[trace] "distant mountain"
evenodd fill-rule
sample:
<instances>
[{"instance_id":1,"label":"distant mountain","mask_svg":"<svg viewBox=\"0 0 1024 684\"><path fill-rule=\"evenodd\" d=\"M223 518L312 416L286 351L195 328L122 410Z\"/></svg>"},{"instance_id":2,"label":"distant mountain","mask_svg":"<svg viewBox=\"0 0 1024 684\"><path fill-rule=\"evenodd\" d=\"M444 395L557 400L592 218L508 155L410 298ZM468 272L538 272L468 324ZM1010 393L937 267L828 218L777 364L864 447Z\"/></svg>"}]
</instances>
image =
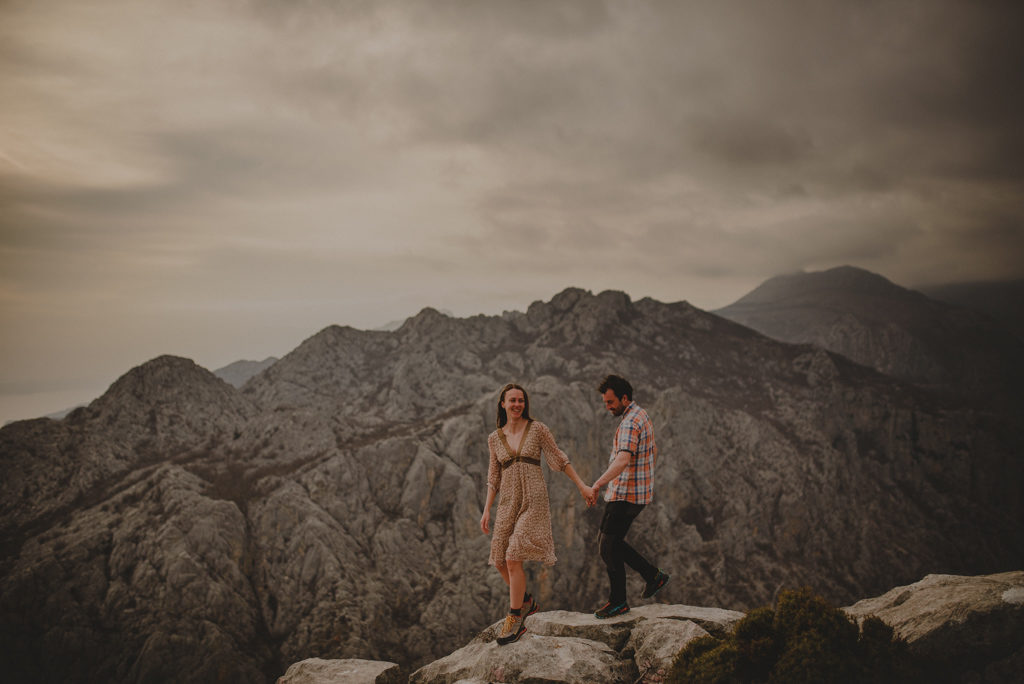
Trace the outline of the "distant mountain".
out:
<instances>
[{"instance_id":1,"label":"distant mountain","mask_svg":"<svg viewBox=\"0 0 1024 684\"><path fill-rule=\"evenodd\" d=\"M427 308L392 332L328 326L239 389L186 359L163 356L131 370L98 399L60 421L22 421L0 429L0 671L11 681L274 681L288 664L312 657L388 660L413 668L447 654L504 614L508 590L486 561L490 539L478 529L498 387L511 380L528 386L533 416L547 423L584 478L591 482L604 469L616 421L602 407L595 385L610 371L629 376L655 424L659 447L655 500L633 526L634 541L674 577L658 601L744 610L768 603L781 588L810 587L838 605L932 573L981 574L1024 565L1023 439L1017 421L893 379L814 346L785 344L688 305L570 289L520 312L457 319ZM545 609L592 610L603 602L607 579L596 549L601 508L587 509L565 476L547 473L558 565L528 568L528 585ZM630 597L638 597L642 584L631 575Z\"/></svg>"},{"instance_id":2,"label":"distant mountain","mask_svg":"<svg viewBox=\"0 0 1024 684\"><path fill-rule=\"evenodd\" d=\"M227 382L237 388L241 388L248 380L262 372L278 361L277 357L268 357L262 361L240 360L213 371L214 375Z\"/></svg>"},{"instance_id":3,"label":"distant mountain","mask_svg":"<svg viewBox=\"0 0 1024 684\"><path fill-rule=\"evenodd\" d=\"M84 406L84 404L83 404L51 413L41 417L56 420L61 420L77 408ZM4 422L4 426L17 422L22 419L12 419Z\"/></svg>"},{"instance_id":4,"label":"distant mountain","mask_svg":"<svg viewBox=\"0 0 1024 684\"><path fill-rule=\"evenodd\" d=\"M81 407L86 404L80 404L73 407L45 415L43 417L52 419L56 420L60 420L64 418L69 414L76 409ZM7 421L10 422L15 422L13 421Z\"/></svg>"},{"instance_id":5,"label":"distant mountain","mask_svg":"<svg viewBox=\"0 0 1024 684\"><path fill-rule=\"evenodd\" d=\"M785 342L814 344L900 379L966 394L976 400L1020 406L1024 390L1024 343L992 318L975 311L933 300L922 293L900 287L876 274L849 266L823 271L773 277L742 298L714 313Z\"/></svg>"},{"instance_id":6,"label":"distant mountain","mask_svg":"<svg viewBox=\"0 0 1024 684\"><path fill-rule=\"evenodd\" d=\"M394 320L373 329L375 331L394 331L400 328L408 318L404 319ZM439 312L447 316L453 316L453 314L450 310L444 309L440 309Z\"/></svg>"},{"instance_id":7,"label":"distant mountain","mask_svg":"<svg viewBox=\"0 0 1024 684\"><path fill-rule=\"evenodd\" d=\"M997 320L1020 339L1024 341L1024 280L1011 280L1013 281L956 283L917 288L922 292L933 299L982 312Z\"/></svg>"}]
</instances>

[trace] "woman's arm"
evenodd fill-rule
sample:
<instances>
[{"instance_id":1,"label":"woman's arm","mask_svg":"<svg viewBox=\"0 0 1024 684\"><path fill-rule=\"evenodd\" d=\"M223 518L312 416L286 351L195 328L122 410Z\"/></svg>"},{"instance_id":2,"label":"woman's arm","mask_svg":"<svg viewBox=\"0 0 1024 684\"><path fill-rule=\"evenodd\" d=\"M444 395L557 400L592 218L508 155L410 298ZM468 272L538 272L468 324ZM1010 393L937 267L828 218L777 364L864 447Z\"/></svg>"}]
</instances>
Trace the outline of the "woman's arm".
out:
<instances>
[{"instance_id":1,"label":"woman's arm","mask_svg":"<svg viewBox=\"0 0 1024 684\"><path fill-rule=\"evenodd\" d=\"M495 491L488 482L487 489L487 497L484 509L480 521L481 531L487 535L489 532L489 525L490 511L494 501L495 495Z\"/></svg>"},{"instance_id":2,"label":"woman's arm","mask_svg":"<svg viewBox=\"0 0 1024 684\"><path fill-rule=\"evenodd\" d=\"M593 504L596 500L596 496L586 485L579 476L570 462L568 457L557 445L549 429L544 424L538 424L541 431L541 442L542 450L548 460L549 467L553 470L562 470L577 487L580 493L587 502L588 506Z\"/></svg>"},{"instance_id":3,"label":"woman's arm","mask_svg":"<svg viewBox=\"0 0 1024 684\"><path fill-rule=\"evenodd\" d=\"M501 468L497 458L495 439L495 434L492 434L488 441L489 453L489 464L487 482L487 494L486 503L480 521L481 530L487 535L489 532L489 525L490 511L493 504L496 492L500 489L501 479Z\"/></svg>"},{"instance_id":4,"label":"woman's arm","mask_svg":"<svg viewBox=\"0 0 1024 684\"><path fill-rule=\"evenodd\" d=\"M596 495L590 490L579 476L571 464L567 464L563 471L577 487L581 495L587 502L588 506L593 504L596 499Z\"/></svg>"}]
</instances>

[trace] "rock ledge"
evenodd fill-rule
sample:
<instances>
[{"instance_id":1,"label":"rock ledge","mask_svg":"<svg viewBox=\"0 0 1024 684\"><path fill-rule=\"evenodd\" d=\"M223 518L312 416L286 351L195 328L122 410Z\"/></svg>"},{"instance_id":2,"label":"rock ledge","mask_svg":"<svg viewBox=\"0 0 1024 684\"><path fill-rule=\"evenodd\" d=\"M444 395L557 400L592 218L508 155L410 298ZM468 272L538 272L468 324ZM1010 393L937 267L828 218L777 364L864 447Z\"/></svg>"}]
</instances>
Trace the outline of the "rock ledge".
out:
<instances>
[{"instance_id":1,"label":"rock ledge","mask_svg":"<svg viewBox=\"0 0 1024 684\"><path fill-rule=\"evenodd\" d=\"M565 611L541 612L527 619L527 632L515 643L500 647L495 641L501 620L484 630L462 648L411 673L410 684L486 684L492 682L561 682L584 684L663 681L678 653L692 640L708 634L719 636L729 633L744 614L732 610L678 605L653 604L635 608L625 615L601 621L591 615ZM855 620L874 615L891 625L914 652L942 664L954 681L984 681L996 684L1015 682L1024 664L1024 570L983 576L928 575L920 581L859 602L843 610ZM313 659L294 664L277 684L326 684L341 682L385 684L402 681L398 665L369 661Z\"/></svg>"}]
</instances>

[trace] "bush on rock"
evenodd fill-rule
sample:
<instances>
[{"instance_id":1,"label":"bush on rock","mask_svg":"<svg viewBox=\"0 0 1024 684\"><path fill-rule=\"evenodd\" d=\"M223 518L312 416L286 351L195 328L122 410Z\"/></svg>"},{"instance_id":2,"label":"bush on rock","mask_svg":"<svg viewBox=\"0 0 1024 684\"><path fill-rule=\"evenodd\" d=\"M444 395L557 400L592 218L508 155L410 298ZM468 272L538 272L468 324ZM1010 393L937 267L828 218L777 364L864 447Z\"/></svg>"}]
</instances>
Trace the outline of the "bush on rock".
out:
<instances>
[{"instance_id":1,"label":"bush on rock","mask_svg":"<svg viewBox=\"0 0 1024 684\"><path fill-rule=\"evenodd\" d=\"M669 682L719 683L794 682L890 682L913 681L918 670L903 640L894 637L894 630L876 617L866 618L860 627L842 611L806 589L782 592L774 609L765 606L752 611L737 623L732 633L723 639L708 636L693 641L679 654L668 677Z\"/></svg>"}]
</instances>

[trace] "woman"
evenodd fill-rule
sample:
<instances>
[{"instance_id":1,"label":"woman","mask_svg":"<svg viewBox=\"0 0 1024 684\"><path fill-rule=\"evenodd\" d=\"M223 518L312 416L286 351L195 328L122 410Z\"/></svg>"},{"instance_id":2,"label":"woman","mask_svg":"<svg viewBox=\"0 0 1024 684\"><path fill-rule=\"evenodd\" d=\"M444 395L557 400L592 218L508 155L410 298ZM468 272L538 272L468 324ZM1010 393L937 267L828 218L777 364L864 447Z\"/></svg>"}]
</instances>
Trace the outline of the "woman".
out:
<instances>
[{"instance_id":1,"label":"woman","mask_svg":"<svg viewBox=\"0 0 1024 684\"><path fill-rule=\"evenodd\" d=\"M490 457L487 484L487 498L480 524L483 533L489 533L490 510L497 492L501 492L492 539L489 563L495 566L509 588L510 610L497 641L503 645L517 640L525 630L524 619L538 610L539 606L530 594L525 591L524 561L540 561L551 566L556 562L551 526L548 495L542 472L540 457L543 452L550 469L564 472L575 484L589 504L588 489L557 445L547 426L530 418L528 397L524 387L510 383L501 390L497 412L497 429L488 436Z\"/></svg>"}]
</instances>

